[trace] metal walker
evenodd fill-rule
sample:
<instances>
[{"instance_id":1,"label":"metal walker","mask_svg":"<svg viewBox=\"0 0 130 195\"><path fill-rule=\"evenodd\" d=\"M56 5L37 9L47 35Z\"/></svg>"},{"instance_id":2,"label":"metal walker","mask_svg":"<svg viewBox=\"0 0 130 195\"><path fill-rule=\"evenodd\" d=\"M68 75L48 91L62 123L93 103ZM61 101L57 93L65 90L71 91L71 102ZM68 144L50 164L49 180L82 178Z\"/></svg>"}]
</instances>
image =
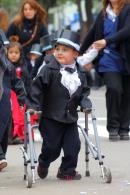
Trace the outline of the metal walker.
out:
<instances>
[{"instance_id":1,"label":"metal walker","mask_svg":"<svg viewBox=\"0 0 130 195\"><path fill-rule=\"evenodd\" d=\"M28 110L25 114L24 136L24 144L20 149L22 150L24 161L24 180L26 180L26 186L29 188L31 188L33 183L35 183L35 177L36 179L35 172L37 165L37 160L36 153L35 149L34 142L32 134L33 131L32 130L39 127L37 126L39 125L31 125L31 119L30 121L31 115L31 114ZM39 114L42 112L36 112Z\"/></svg>"},{"instance_id":2,"label":"metal walker","mask_svg":"<svg viewBox=\"0 0 130 195\"><path fill-rule=\"evenodd\" d=\"M106 184L107 183L111 183L112 179L112 177L110 169L108 167L104 166L103 159L105 157L101 152L100 142L99 140L97 128L96 119L94 111L94 109L92 109L91 113L91 117L93 126L95 142L95 146L90 140L88 134L88 115L86 111L85 114L85 128L84 128L79 125L78 126L78 127L81 131L85 140L85 156L86 166L86 170L85 174L87 177L90 176L89 165L89 153L91 153L94 159L97 160L98 160L101 171L101 173L102 177ZM24 144L20 149L22 150L24 162L24 180L26 180L26 184L27 188L31 188L32 186L32 184L34 184L36 179L36 175L35 173L37 165L37 159L36 154L32 132L33 129L38 128L38 125L31 125L31 119L30 121L31 115L31 114L28 110L25 114L25 120L24 139ZM41 112L37 112L37 114L41 114Z\"/></svg>"},{"instance_id":3,"label":"metal walker","mask_svg":"<svg viewBox=\"0 0 130 195\"><path fill-rule=\"evenodd\" d=\"M101 173L103 180L107 183L111 183L112 179L112 175L110 169L108 167L104 166L103 159L106 156L102 155L101 150L100 143L98 135L96 119L94 111L94 109L92 109L91 114L92 123L93 127L95 143L95 145L91 142L90 141L88 135L88 115L85 111L85 128L82 128L79 124L78 127L81 131L85 140L85 155L86 159L85 157L86 165L86 171L85 175L88 177L90 176L89 165L89 153L91 153L94 159L99 161L99 164L101 169Z\"/></svg>"}]
</instances>

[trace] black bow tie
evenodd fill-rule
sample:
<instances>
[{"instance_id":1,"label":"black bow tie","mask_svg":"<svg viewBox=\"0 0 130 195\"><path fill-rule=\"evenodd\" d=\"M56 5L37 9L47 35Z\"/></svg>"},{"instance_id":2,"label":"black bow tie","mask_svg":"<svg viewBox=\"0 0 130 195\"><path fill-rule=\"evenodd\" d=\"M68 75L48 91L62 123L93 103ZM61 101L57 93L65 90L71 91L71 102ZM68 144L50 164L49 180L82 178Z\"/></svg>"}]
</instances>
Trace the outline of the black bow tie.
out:
<instances>
[{"instance_id":1,"label":"black bow tie","mask_svg":"<svg viewBox=\"0 0 130 195\"><path fill-rule=\"evenodd\" d=\"M77 70L74 68L66 67L65 70L70 73L73 73Z\"/></svg>"}]
</instances>

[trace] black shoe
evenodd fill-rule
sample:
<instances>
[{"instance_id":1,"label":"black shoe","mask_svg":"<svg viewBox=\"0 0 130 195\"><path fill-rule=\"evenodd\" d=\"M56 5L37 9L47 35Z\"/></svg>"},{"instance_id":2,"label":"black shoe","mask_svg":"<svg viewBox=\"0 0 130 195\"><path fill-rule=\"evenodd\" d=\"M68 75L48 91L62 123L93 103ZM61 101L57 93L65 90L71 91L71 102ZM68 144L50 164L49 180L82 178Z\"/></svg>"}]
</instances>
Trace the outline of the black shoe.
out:
<instances>
[{"instance_id":1,"label":"black shoe","mask_svg":"<svg viewBox=\"0 0 130 195\"><path fill-rule=\"evenodd\" d=\"M109 131L109 140L114 141L120 140L119 139L118 131L115 129L113 129Z\"/></svg>"},{"instance_id":2,"label":"black shoe","mask_svg":"<svg viewBox=\"0 0 130 195\"><path fill-rule=\"evenodd\" d=\"M39 165L38 164L37 172L39 177L42 179L46 178L48 174L48 168L44 168Z\"/></svg>"},{"instance_id":3,"label":"black shoe","mask_svg":"<svg viewBox=\"0 0 130 195\"><path fill-rule=\"evenodd\" d=\"M80 176L82 175L77 172L75 170L73 174L67 174L63 173L59 170L57 174L57 178L61 179L62 180L80 180L82 176Z\"/></svg>"},{"instance_id":4,"label":"black shoe","mask_svg":"<svg viewBox=\"0 0 130 195\"><path fill-rule=\"evenodd\" d=\"M118 135L120 136L120 140L129 140L130 139L129 134L129 132L122 132Z\"/></svg>"}]
</instances>

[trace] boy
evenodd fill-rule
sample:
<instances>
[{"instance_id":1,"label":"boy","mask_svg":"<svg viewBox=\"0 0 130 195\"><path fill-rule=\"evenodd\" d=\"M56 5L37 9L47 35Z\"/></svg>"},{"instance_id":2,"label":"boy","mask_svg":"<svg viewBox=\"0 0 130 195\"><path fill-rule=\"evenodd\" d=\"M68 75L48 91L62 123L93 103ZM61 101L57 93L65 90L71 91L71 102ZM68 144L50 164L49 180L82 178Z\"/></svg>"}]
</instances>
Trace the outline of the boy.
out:
<instances>
[{"instance_id":1,"label":"boy","mask_svg":"<svg viewBox=\"0 0 130 195\"><path fill-rule=\"evenodd\" d=\"M35 65L32 71L31 76L32 79L36 77L35 76L39 73L41 68L46 64L45 61L45 57L53 54L54 50L54 45L52 43L54 37L53 34L49 34L51 35L47 35L43 36L40 40L41 50L42 55L35 61Z\"/></svg>"},{"instance_id":2,"label":"boy","mask_svg":"<svg viewBox=\"0 0 130 195\"><path fill-rule=\"evenodd\" d=\"M31 93L28 99L28 108L36 110L41 109L42 113L40 122L39 129L44 141L43 142L40 156L39 157L38 173L39 177L43 179L47 176L50 163L58 158L62 148L64 153L64 157L62 157L62 162L60 166L57 174L57 178L66 180L68 179L77 180L81 179L81 175L77 172L76 173L76 169L78 158L78 154L80 150L80 143L77 124L78 117L77 110L79 104L83 109L91 111L91 101L87 98L90 92L86 82L86 77L85 73L76 61L80 48L79 35L74 32L67 30L62 30L56 42L54 57L50 60L48 64L43 67L33 82ZM38 106L41 105L41 108Z\"/></svg>"}]
</instances>

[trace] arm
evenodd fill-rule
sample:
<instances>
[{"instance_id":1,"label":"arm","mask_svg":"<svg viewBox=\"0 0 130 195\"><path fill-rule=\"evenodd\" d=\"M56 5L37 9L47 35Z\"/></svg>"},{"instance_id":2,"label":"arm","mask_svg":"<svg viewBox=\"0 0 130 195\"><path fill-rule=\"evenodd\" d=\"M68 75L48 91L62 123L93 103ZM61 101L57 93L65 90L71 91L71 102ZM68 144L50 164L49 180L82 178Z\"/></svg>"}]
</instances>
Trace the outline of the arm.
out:
<instances>
[{"instance_id":1,"label":"arm","mask_svg":"<svg viewBox=\"0 0 130 195\"><path fill-rule=\"evenodd\" d=\"M95 37L97 32L97 28L100 24L100 23L102 16L102 10L98 15L95 22L94 23L88 32L84 40L82 45L81 46L80 50L80 54L83 54L92 44L95 40Z\"/></svg>"},{"instance_id":2,"label":"arm","mask_svg":"<svg viewBox=\"0 0 130 195\"><path fill-rule=\"evenodd\" d=\"M16 76L15 70L12 66L11 73L11 85L13 90L15 91L18 98L19 103L22 107L23 106L25 102L25 98L26 92L24 86L24 85L21 79Z\"/></svg>"},{"instance_id":3,"label":"arm","mask_svg":"<svg viewBox=\"0 0 130 195\"><path fill-rule=\"evenodd\" d=\"M99 40L94 42L93 47L97 48L98 49L102 49L108 45L113 43L117 43L127 40L129 37L130 39L130 21L129 23L130 19L130 5L128 10L127 8L127 15L126 15L124 24L122 28L111 36L104 39ZM126 11L125 9L123 13Z\"/></svg>"},{"instance_id":4,"label":"arm","mask_svg":"<svg viewBox=\"0 0 130 195\"><path fill-rule=\"evenodd\" d=\"M86 53L85 53L81 56L77 57L77 62L82 66L84 66L91 63L97 56L98 54L98 50L94 48L89 48L91 49L88 49Z\"/></svg>"},{"instance_id":5,"label":"arm","mask_svg":"<svg viewBox=\"0 0 130 195\"><path fill-rule=\"evenodd\" d=\"M80 54L82 54L90 47L94 40L95 30L95 24L94 24L89 31L86 36L85 39L84 39L82 44L80 48Z\"/></svg>"},{"instance_id":6,"label":"arm","mask_svg":"<svg viewBox=\"0 0 130 195\"><path fill-rule=\"evenodd\" d=\"M45 66L35 78L32 83L31 90L30 88L30 93L28 94L27 101L27 108L31 108L35 110L41 110L41 106L44 98L45 92L47 89L49 85L51 76L50 75L50 70L47 68Z\"/></svg>"},{"instance_id":7,"label":"arm","mask_svg":"<svg viewBox=\"0 0 130 195\"><path fill-rule=\"evenodd\" d=\"M106 44L110 44L115 42L116 43L122 41L123 41L130 37L130 8L126 11L128 12L126 18L125 17L125 22L123 28L118 31L110 37L106 38L105 41L106 39Z\"/></svg>"}]
</instances>

